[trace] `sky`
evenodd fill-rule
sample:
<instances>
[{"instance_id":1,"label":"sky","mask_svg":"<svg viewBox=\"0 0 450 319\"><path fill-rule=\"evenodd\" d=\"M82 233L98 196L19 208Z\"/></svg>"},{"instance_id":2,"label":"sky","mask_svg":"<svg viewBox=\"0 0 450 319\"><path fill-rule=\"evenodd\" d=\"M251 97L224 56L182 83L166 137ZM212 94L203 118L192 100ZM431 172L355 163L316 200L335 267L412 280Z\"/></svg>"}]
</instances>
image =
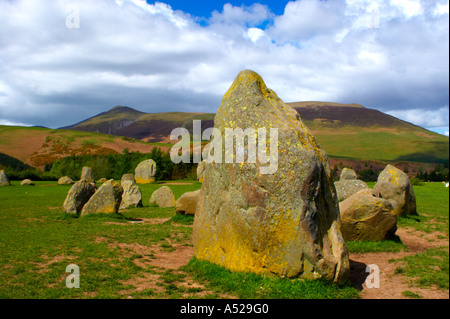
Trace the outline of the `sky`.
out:
<instances>
[{"instance_id":1,"label":"sky","mask_svg":"<svg viewBox=\"0 0 450 319\"><path fill-rule=\"evenodd\" d=\"M205 1L85 0L0 0L0 125L39 125L55 128L76 123L118 105L129 106L144 112L216 112L226 91L240 70L252 69L262 76L266 84L285 102L306 101L323 101L360 104L445 135L449 135L449 0L304 0L290 1L268 0Z\"/></svg>"}]
</instances>

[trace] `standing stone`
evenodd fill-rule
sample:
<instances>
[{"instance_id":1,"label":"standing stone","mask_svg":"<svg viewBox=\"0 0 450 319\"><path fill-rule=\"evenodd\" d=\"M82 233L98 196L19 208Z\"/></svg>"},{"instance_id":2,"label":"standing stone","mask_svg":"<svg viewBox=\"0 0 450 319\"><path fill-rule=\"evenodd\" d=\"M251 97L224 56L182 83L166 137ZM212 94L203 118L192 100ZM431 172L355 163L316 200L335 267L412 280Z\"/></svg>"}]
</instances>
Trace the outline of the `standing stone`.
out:
<instances>
[{"instance_id":1,"label":"standing stone","mask_svg":"<svg viewBox=\"0 0 450 319\"><path fill-rule=\"evenodd\" d=\"M64 212L72 214L77 214L81 213L83 207L89 200L96 190L94 186L89 182L85 180L81 180L76 182L69 191L64 202L63 206Z\"/></svg>"},{"instance_id":2,"label":"standing stone","mask_svg":"<svg viewBox=\"0 0 450 319\"><path fill-rule=\"evenodd\" d=\"M203 183L204 178L204 174L206 165L206 161L204 160L198 164L197 169L197 180L201 183Z\"/></svg>"},{"instance_id":3,"label":"standing stone","mask_svg":"<svg viewBox=\"0 0 450 319\"><path fill-rule=\"evenodd\" d=\"M339 201L341 201L347 199L347 198L361 190L369 188L367 184L363 181L356 179L355 180L349 179L342 179L334 183Z\"/></svg>"},{"instance_id":4,"label":"standing stone","mask_svg":"<svg viewBox=\"0 0 450 319\"><path fill-rule=\"evenodd\" d=\"M92 170L92 168L88 167L83 167L81 175L80 180L86 180L92 183L96 182L95 181L94 176Z\"/></svg>"},{"instance_id":5,"label":"standing stone","mask_svg":"<svg viewBox=\"0 0 450 319\"><path fill-rule=\"evenodd\" d=\"M0 170L0 186L10 186L11 184L7 175L5 171L4 170Z\"/></svg>"},{"instance_id":6,"label":"standing stone","mask_svg":"<svg viewBox=\"0 0 450 319\"><path fill-rule=\"evenodd\" d=\"M196 208L198 200L200 193L201 190L196 190L198 191L188 192L184 193L176 202L175 206L175 210L176 214L189 215L195 215Z\"/></svg>"},{"instance_id":7,"label":"standing stone","mask_svg":"<svg viewBox=\"0 0 450 319\"><path fill-rule=\"evenodd\" d=\"M208 160L214 161L207 165L195 216L193 231L195 257L200 260L206 260L234 271L241 271L311 279L321 278L338 283L344 282L349 278L350 270L348 252L340 230L340 213L327 156L294 109L284 103L272 90L268 89L259 75L252 71L247 70L240 73L223 99L214 121L216 127L222 134L211 149ZM274 155L272 165L262 163L260 154L256 163L249 163L248 157L245 163L228 163L222 158L220 162L215 154L225 154L225 128L245 130L265 128L268 139L266 149L261 146L266 155L278 144L278 161ZM278 129L278 143L271 145L270 140L274 139L269 128Z\"/></svg>"},{"instance_id":8,"label":"standing stone","mask_svg":"<svg viewBox=\"0 0 450 319\"><path fill-rule=\"evenodd\" d=\"M169 187L165 186L163 186L153 192L149 201L149 204L155 204L159 206L160 207L174 207L175 205L175 197L173 192Z\"/></svg>"},{"instance_id":9,"label":"standing stone","mask_svg":"<svg viewBox=\"0 0 450 319\"><path fill-rule=\"evenodd\" d=\"M392 205L386 200L381 198L375 197L370 189L364 189L351 196L339 204L342 221L342 225L341 229L343 236L346 241L379 241L391 238L395 233L397 229L397 217L393 210Z\"/></svg>"},{"instance_id":10,"label":"standing stone","mask_svg":"<svg viewBox=\"0 0 450 319\"><path fill-rule=\"evenodd\" d=\"M389 200L397 216L405 216L409 214L417 214L415 194L412 186L408 177L404 172L389 164L380 174L376 184L373 189L373 193L378 197Z\"/></svg>"},{"instance_id":11,"label":"standing stone","mask_svg":"<svg viewBox=\"0 0 450 319\"><path fill-rule=\"evenodd\" d=\"M106 182L108 180L106 178L102 178L98 180L99 181L97 182L102 184Z\"/></svg>"},{"instance_id":12,"label":"standing stone","mask_svg":"<svg viewBox=\"0 0 450 319\"><path fill-rule=\"evenodd\" d=\"M105 213L107 214L112 213L118 213L119 207L122 199L123 189L120 184L111 179L104 183L100 187L84 206L81 212L82 217L90 214Z\"/></svg>"},{"instance_id":13,"label":"standing stone","mask_svg":"<svg viewBox=\"0 0 450 319\"><path fill-rule=\"evenodd\" d=\"M121 185L123 189L122 201L119 209L123 209L131 207L142 207L142 195L141 191L139 187L135 182L133 178L132 180L127 179L122 181Z\"/></svg>"},{"instance_id":14,"label":"standing stone","mask_svg":"<svg viewBox=\"0 0 450 319\"><path fill-rule=\"evenodd\" d=\"M129 180L135 182L135 179L133 174L124 174L121 179L121 183L122 183L127 180Z\"/></svg>"},{"instance_id":15,"label":"standing stone","mask_svg":"<svg viewBox=\"0 0 450 319\"><path fill-rule=\"evenodd\" d=\"M35 186L34 182L29 179L23 179L25 180L21 181L20 185L23 186Z\"/></svg>"},{"instance_id":16,"label":"standing stone","mask_svg":"<svg viewBox=\"0 0 450 319\"><path fill-rule=\"evenodd\" d=\"M136 167L135 172L135 179L136 183L141 184L155 183L156 167L156 162L151 159L149 159L142 162Z\"/></svg>"},{"instance_id":17,"label":"standing stone","mask_svg":"<svg viewBox=\"0 0 450 319\"><path fill-rule=\"evenodd\" d=\"M61 185L67 185L76 183L70 178L71 177L65 176L58 179L58 184Z\"/></svg>"},{"instance_id":18,"label":"standing stone","mask_svg":"<svg viewBox=\"0 0 450 319\"><path fill-rule=\"evenodd\" d=\"M343 169L340 176L340 180L355 180L357 179L357 175L355 171L353 169L347 168L343 168Z\"/></svg>"}]
</instances>

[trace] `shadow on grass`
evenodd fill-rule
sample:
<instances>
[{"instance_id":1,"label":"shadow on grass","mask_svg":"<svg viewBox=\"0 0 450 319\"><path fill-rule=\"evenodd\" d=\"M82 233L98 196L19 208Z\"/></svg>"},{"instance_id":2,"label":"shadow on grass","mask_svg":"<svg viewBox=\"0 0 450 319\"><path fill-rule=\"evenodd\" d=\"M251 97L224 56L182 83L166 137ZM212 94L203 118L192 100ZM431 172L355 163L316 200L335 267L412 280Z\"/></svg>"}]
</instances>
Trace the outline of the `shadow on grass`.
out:
<instances>
[{"instance_id":1,"label":"shadow on grass","mask_svg":"<svg viewBox=\"0 0 450 319\"><path fill-rule=\"evenodd\" d=\"M105 213L91 214L81 217L77 214L74 214L66 213L65 212L56 218L56 220L63 221L67 221L79 219L84 219L95 220L108 221L123 222L138 221L142 221L142 219L129 217L122 215L124 214L118 213Z\"/></svg>"},{"instance_id":2,"label":"shadow on grass","mask_svg":"<svg viewBox=\"0 0 450 319\"><path fill-rule=\"evenodd\" d=\"M192 275L195 279L205 283L207 287L221 293L225 293L235 295L241 299L346 299L357 299L359 296L359 291L354 287L350 281L342 285L337 285L320 279L313 281L296 278L282 278L275 276L268 276L244 272L232 272L225 268L206 261L197 260L194 256L187 265L182 267L182 270Z\"/></svg>"}]
</instances>

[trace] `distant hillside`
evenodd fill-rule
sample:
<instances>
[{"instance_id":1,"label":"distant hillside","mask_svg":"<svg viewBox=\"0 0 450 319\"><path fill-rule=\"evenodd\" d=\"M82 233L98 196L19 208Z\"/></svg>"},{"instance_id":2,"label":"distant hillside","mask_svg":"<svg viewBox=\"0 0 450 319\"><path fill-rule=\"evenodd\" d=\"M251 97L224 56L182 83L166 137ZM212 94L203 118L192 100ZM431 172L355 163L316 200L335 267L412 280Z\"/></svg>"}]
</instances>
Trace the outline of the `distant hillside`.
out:
<instances>
[{"instance_id":1,"label":"distant hillside","mask_svg":"<svg viewBox=\"0 0 450 319\"><path fill-rule=\"evenodd\" d=\"M202 120L202 129L213 126L215 114L207 113L187 113L179 112L157 113L144 113L128 107L118 106L109 111L101 113L84 121L64 128L68 129L109 134L139 139L148 142L170 142L169 137L172 130L177 127L184 127L191 131L193 120Z\"/></svg>"},{"instance_id":2,"label":"distant hillside","mask_svg":"<svg viewBox=\"0 0 450 319\"><path fill-rule=\"evenodd\" d=\"M103 112L88 119L78 123L68 126L60 128L63 129L68 129L100 133L109 134L115 134L119 130L124 128L132 123L142 115L146 114L136 110L129 107L123 106L117 106L106 112Z\"/></svg>"},{"instance_id":3,"label":"distant hillside","mask_svg":"<svg viewBox=\"0 0 450 319\"><path fill-rule=\"evenodd\" d=\"M390 161L411 161L429 163L449 163L449 138L404 121L376 110L367 108L356 104L342 104L322 102L297 102L299 103L287 103L295 108L300 115L302 120L312 132L330 157Z\"/></svg>"},{"instance_id":4,"label":"distant hillside","mask_svg":"<svg viewBox=\"0 0 450 319\"><path fill-rule=\"evenodd\" d=\"M169 135L174 128L184 127L191 131L193 120L201 120L203 130L214 125L214 113L186 113L180 112L158 113L144 113L128 107L118 106L110 110L99 114L79 123L55 130L34 127L34 128L0 126L0 152L16 158L32 166L41 168L46 164L59 158L74 154L104 154L120 152L127 148L131 151L150 152L155 145L165 150L170 148ZM449 158L449 138L422 128L376 110L370 109L357 104L343 104L323 102L298 102L289 104L298 111L302 120L312 132L327 153L332 164L345 162L366 165L368 161L381 167L387 162L415 162L420 164L414 164L418 169L421 163L426 163L428 167L439 163L448 166Z\"/></svg>"},{"instance_id":5,"label":"distant hillside","mask_svg":"<svg viewBox=\"0 0 450 319\"><path fill-rule=\"evenodd\" d=\"M365 127L388 127L409 128L414 125L376 110L367 108L357 104L344 104L320 102L298 102L294 103L286 103L295 109L301 115L302 121L309 124L309 128L318 127L338 127L340 128L344 126ZM422 130L424 129L417 127Z\"/></svg>"},{"instance_id":6,"label":"distant hillside","mask_svg":"<svg viewBox=\"0 0 450 319\"><path fill-rule=\"evenodd\" d=\"M135 139L97 133L58 129L56 130L33 127L0 126L0 152L15 158L33 167L42 168L47 164L52 163L56 160L71 155L95 155L121 153L126 147L130 152L139 151L143 153L151 152L152 148L157 146L164 150L170 149L167 145L161 144L151 144Z\"/></svg>"}]
</instances>

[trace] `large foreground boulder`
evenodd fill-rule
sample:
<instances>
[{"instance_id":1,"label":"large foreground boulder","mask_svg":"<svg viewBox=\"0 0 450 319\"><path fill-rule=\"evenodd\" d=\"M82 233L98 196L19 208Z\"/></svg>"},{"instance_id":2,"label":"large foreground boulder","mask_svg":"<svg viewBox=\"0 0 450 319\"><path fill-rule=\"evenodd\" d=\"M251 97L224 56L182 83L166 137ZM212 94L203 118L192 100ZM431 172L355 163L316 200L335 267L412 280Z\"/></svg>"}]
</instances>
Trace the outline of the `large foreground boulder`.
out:
<instances>
[{"instance_id":1,"label":"large foreground boulder","mask_svg":"<svg viewBox=\"0 0 450 319\"><path fill-rule=\"evenodd\" d=\"M86 180L92 183L96 182L95 181L93 173L92 168L88 167L83 167L82 172L80 178L80 180Z\"/></svg>"},{"instance_id":2,"label":"large foreground boulder","mask_svg":"<svg viewBox=\"0 0 450 319\"><path fill-rule=\"evenodd\" d=\"M122 209L132 207L142 207L142 195L141 191L139 187L135 182L134 179L130 180L131 179L126 179L121 182L121 185L123 189L122 202L121 200L120 209Z\"/></svg>"},{"instance_id":3,"label":"large foreground boulder","mask_svg":"<svg viewBox=\"0 0 450 319\"><path fill-rule=\"evenodd\" d=\"M393 210L392 205L386 200L381 198L375 197L370 189L364 189L351 196L339 204L340 208L342 223L341 229L343 236L346 241L379 241L391 238L395 233L397 229L397 217Z\"/></svg>"},{"instance_id":4,"label":"large foreground boulder","mask_svg":"<svg viewBox=\"0 0 450 319\"><path fill-rule=\"evenodd\" d=\"M141 184L155 183L156 167L156 162L151 159L149 159L144 161L139 164L138 165L135 170L135 179L136 183Z\"/></svg>"},{"instance_id":5,"label":"large foreground boulder","mask_svg":"<svg viewBox=\"0 0 450 319\"><path fill-rule=\"evenodd\" d=\"M11 184L7 175L5 171L4 170L0 170L0 186L10 186Z\"/></svg>"},{"instance_id":6,"label":"large foreground boulder","mask_svg":"<svg viewBox=\"0 0 450 319\"><path fill-rule=\"evenodd\" d=\"M155 204L159 206L160 207L174 207L175 205L175 197L173 191L167 186L162 186L162 187L158 189L153 192L149 201L149 204Z\"/></svg>"},{"instance_id":7,"label":"large foreground boulder","mask_svg":"<svg viewBox=\"0 0 450 319\"><path fill-rule=\"evenodd\" d=\"M380 174L376 184L373 189L374 194L378 197L389 200L397 216L405 216L409 214L416 214L416 200L414 191L408 176L404 172L389 164Z\"/></svg>"},{"instance_id":8,"label":"large foreground boulder","mask_svg":"<svg viewBox=\"0 0 450 319\"><path fill-rule=\"evenodd\" d=\"M354 194L361 190L370 188L367 185L364 181L356 179L342 179L334 183L339 201L345 200Z\"/></svg>"},{"instance_id":9,"label":"large foreground boulder","mask_svg":"<svg viewBox=\"0 0 450 319\"><path fill-rule=\"evenodd\" d=\"M90 214L107 213L105 214L114 213L118 213L119 207L122 199L123 189L120 184L111 179L101 185L99 189L95 193L84 206L81 212L82 217Z\"/></svg>"},{"instance_id":10,"label":"large foreground boulder","mask_svg":"<svg viewBox=\"0 0 450 319\"><path fill-rule=\"evenodd\" d=\"M298 113L280 99L272 90L268 89L259 75L252 71L247 70L240 73L223 99L214 121L215 127L222 135L214 139L210 151L195 215L193 230L195 257L200 260L206 260L232 270L311 279L322 278L326 280L339 283L347 280L350 272L348 252L340 230L340 213L327 156L314 137L302 122ZM225 131L227 129L256 130L244 140L250 140L258 131L258 148L270 158L268 162L259 151L257 160L249 155L244 163L232 162L217 158L220 153L226 156L232 151L234 160L238 156L237 152L247 154L252 145L248 143L242 148L225 149ZM267 140L263 138L265 128Z\"/></svg>"},{"instance_id":11,"label":"large foreground boulder","mask_svg":"<svg viewBox=\"0 0 450 319\"><path fill-rule=\"evenodd\" d=\"M58 184L61 185L68 185L76 183L70 178L71 177L65 176L58 179Z\"/></svg>"},{"instance_id":12,"label":"large foreground boulder","mask_svg":"<svg viewBox=\"0 0 450 319\"><path fill-rule=\"evenodd\" d=\"M200 193L201 190L196 190L198 191L188 192L184 193L176 202L175 207L175 211L177 214L186 215L195 215L196 208L198 200Z\"/></svg>"},{"instance_id":13,"label":"large foreground boulder","mask_svg":"<svg viewBox=\"0 0 450 319\"><path fill-rule=\"evenodd\" d=\"M63 206L64 212L72 214L80 214L84 205L88 202L92 195L95 193L96 189L91 183L85 180L80 180L73 185L69 191L64 202Z\"/></svg>"}]
</instances>

